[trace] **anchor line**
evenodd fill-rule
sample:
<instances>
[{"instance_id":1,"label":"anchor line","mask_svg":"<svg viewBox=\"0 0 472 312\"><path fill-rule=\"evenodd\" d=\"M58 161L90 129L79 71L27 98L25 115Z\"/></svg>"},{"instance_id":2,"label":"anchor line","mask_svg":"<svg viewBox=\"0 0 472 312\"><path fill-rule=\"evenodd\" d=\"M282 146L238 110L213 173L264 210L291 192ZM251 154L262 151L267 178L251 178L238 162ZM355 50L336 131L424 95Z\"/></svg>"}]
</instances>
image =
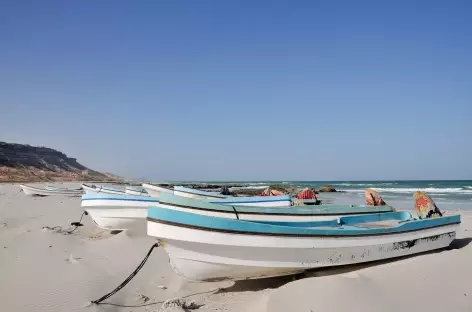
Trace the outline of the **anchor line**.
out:
<instances>
[{"instance_id":1,"label":"anchor line","mask_svg":"<svg viewBox=\"0 0 472 312\"><path fill-rule=\"evenodd\" d=\"M61 226L53 226L55 227L44 226L43 229L53 230L57 232L58 233L71 234L79 227L84 225L81 222L83 218L84 215L88 215L89 214L85 211L84 211L81 216L79 221L70 223L70 224L73 228L69 230L63 230Z\"/></svg>"},{"instance_id":2,"label":"anchor line","mask_svg":"<svg viewBox=\"0 0 472 312\"><path fill-rule=\"evenodd\" d=\"M148 252L145 257L135 270L117 287L112 291L96 300L90 302L93 304L99 304L103 301L109 298L126 286L137 274L142 268L148 259L154 249L155 248L160 246L160 242L158 242L154 244L153 245Z\"/></svg>"}]
</instances>

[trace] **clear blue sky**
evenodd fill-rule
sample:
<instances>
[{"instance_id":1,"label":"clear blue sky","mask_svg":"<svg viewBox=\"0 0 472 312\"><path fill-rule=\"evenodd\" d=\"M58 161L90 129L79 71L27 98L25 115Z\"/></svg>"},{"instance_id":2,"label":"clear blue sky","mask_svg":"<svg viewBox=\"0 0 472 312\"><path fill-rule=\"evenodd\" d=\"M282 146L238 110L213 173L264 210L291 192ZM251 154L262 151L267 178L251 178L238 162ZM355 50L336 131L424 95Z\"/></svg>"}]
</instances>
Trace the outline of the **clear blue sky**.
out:
<instances>
[{"instance_id":1,"label":"clear blue sky","mask_svg":"<svg viewBox=\"0 0 472 312\"><path fill-rule=\"evenodd\" d=\"M0 2L0 140L46 146L61 150L90 168L133 177L147 177L152 179L233 180L442 179L472 179L472 1L73 1L11 1Z\"/></svg>"}]
</instances>

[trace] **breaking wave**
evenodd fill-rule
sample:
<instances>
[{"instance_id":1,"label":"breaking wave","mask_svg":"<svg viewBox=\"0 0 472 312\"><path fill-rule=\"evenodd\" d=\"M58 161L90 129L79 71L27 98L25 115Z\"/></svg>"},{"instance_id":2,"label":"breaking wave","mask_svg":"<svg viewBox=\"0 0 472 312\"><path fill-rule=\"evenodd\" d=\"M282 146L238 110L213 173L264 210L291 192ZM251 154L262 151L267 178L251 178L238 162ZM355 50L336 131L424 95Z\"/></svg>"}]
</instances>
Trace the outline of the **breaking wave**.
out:
<instances>
[{"instance_id":1,"label":"breaking wave","mask_svg":"<svg viewBox=\"0 0 472 312\"><path fill-rule=\"evenodd\" d=\"M472 194L472 188L468 189L458 188L382 188L372 187L372 189L378 192L401 193L413 193L417 191L422 191L428 193L447 193L468 194ZM345 189L341 191L347 192L356 193L364 192L364 189Z\"/></svg>"}]
</instances>

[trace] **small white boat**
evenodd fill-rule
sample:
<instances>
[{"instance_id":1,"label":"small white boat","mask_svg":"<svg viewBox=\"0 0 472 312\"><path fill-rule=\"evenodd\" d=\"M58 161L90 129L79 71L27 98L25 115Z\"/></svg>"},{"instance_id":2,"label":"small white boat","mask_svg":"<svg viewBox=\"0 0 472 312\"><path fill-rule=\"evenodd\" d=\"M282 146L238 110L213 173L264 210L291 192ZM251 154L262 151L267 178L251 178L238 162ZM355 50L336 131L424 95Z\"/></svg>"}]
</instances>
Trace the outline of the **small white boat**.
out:
<instances>
[{"instance_id":1,"label":"small white boat","mask_svg":"<svg viewBox=\"0 0 472 312\"><path fill-rule=\"evenodd\" d=\"M300 222L289 225L276 222L253 222L208 216L164 208L160 205L148 209L147 235L158 238L169 256L172 267L179 274L192 281L213 281L229 279L235 280L294 274L311 268L344 265L385 259L415 254L447 247L454 239L460 223L460 215L445 216L416 220L407 212L396 212L344 217L328 221L314 222Z\"/></svg>"},{"instance_id":2,"label":"small white boat","mask_svg":"<svg viewBox=\"0 0 472 312\"><path fill-rule=\"evenodd\" d=\"M183 197L201 199L223 199L229 197L227 196L216 193L208 192L185 187L181 186L174 186L173 193L174 195Z\"/></svg>"},{"instance_id":3,"label":"small white boat","mask_svg":"<svg viewBox=\"0 0 472 312\"><path fill-rule=\"evenodd\" d=\"M151 205L155 205L159 203L157 198L141 196L120 195L108 194L86 194L82 196L81 205L88 213L98 227L107 230L132 230L138 233L146 233L146 226L147 208Z\"/></svg>"},{"instance_id":4,"label":"small white boat","mask_svg":"<svg viewBox=\"0 0 472 312\"><path fill-rule=\"evenodd\" d=\"M151 197L159 197L160 194L163 193L173 194L173 189L155 185L143 183L142 185L143 187Z\"/></svg>"},{"instance_id":5,"label":"small white boat","mask_svg":"<svg viewBox=\"0 0 472 312\"><path fill-rule=\"evenodd\" d=\"M86 194L92 194L103 193L108 194L123 195L127 195L124 191L106 186L101 186L82 184L82 187Z\"/></svg>"},{"instance_id":6,"label":"small white boat","mask_svg":"<svg viewBox=\"0 0 472 312\"><path fill-rule=\"evenodd\" d=\"M65 188L57 187L53 185L48 185L47 184L46 189L51 190L58 190L75 191L80 191L84 192L83 191L82 187L76 188Z\"/></svg>"},{"instance_id":7,"label":"small white boat","mask_svg":"<svg viewBox=\"0 0 472 312\"><path fill-rule=\"evenodd\" d=\"M126 186L125 191L126 194L134 196L150 196L144 188L140 187L138 187Z\"/></svg>"},{"instance_id":8,"label":"small white boat","mask_svg":"<svg viewBox=\"0 0 472 312\"><path fill-rule=\"evenodd\" d=\"M82 195L84 191L76 189L53 188L48 188L44 189L20 184L20 186L25 195L34 196L58 196L77 197Z\"/></svg>"}]
</instances>

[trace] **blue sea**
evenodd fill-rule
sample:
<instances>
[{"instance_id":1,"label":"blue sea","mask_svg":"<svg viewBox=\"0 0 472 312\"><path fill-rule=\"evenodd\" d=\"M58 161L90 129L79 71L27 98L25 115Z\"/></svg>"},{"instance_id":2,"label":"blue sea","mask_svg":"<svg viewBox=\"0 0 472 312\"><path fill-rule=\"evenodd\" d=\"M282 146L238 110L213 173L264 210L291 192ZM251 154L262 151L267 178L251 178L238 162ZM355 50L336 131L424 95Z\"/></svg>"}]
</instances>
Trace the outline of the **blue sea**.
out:
<instances>
[{"instance_id":1,"label":"blue sea","mask_svg":"<svg viewBox=\"0 0 472 312\"><path fill-rule=\"evenodd\" d=\"M409 180L407 181L263 181L241 182L248 186L264 188L269 185L279 184L301 188L305 187L318 188L327 184L331 185L341 193L320 193L318 197L326 203L337 203L364 204L364 189L371 188L379 192L385 201L396 208L413 209L413 193L417 191L423 191L430 195L435 201L439 208L446 210L472 210L472 180L423 180L419 181Z\"/></svg>"}]
</instances>

